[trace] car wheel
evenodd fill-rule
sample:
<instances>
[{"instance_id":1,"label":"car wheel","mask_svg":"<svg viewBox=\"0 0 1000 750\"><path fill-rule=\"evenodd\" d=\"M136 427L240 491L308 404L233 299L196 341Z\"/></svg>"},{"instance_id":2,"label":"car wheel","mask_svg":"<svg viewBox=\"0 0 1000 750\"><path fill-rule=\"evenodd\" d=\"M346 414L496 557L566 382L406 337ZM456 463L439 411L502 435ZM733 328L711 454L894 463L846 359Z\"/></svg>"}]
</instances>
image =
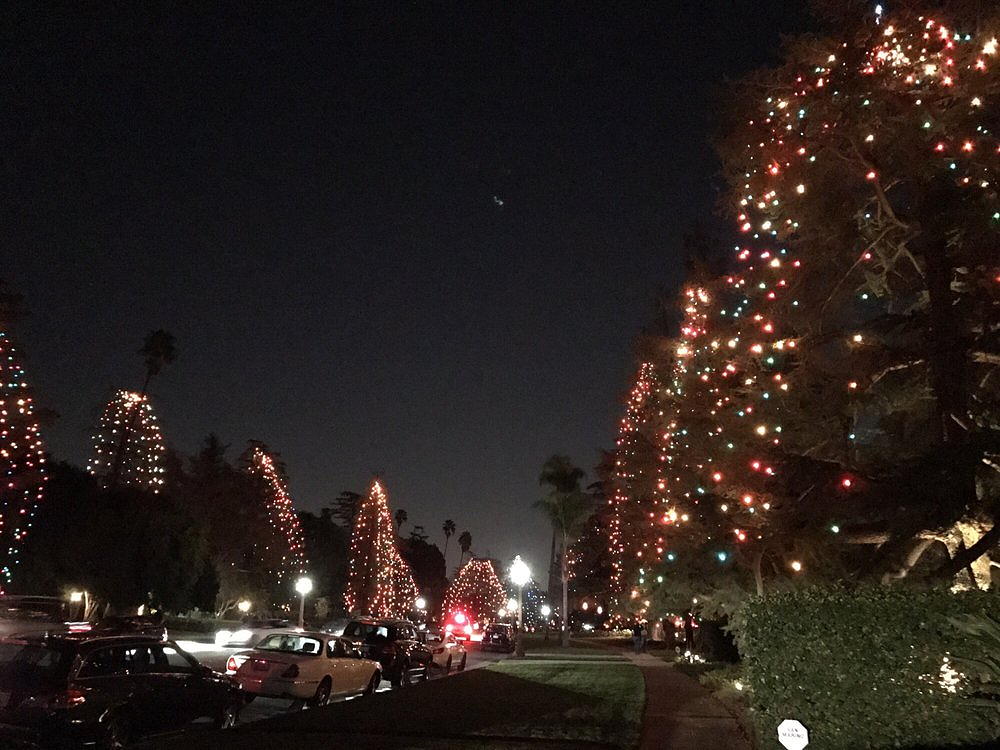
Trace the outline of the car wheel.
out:
<instances>
[{"instance_id":1,"label":"car wheel","mask_svg":"<svg viewBox=\"0 0 1000 750\"><path fill-rule=\"evenodd\" d=\"M238 721L239 714L242 703L231 703L220 711L220 715L216 717L214 724L217 729L230 729L235 727Z\"/></svg>"},{"instance_id":2,"label":"car wheel","mask_svg":"<svg viewBox=\"0 0 1000 750\"><path fill-rule=\"evenodd\" d=\"M325 677L317 688L317 690L313 697L309 702L309 707L320 707L328 704L330 697L332 686L331 681L329 677Z\"/></svg>"},{"instance_id":3,"label":"car wheel","mask_svg":"<svg viewBox=\"0 0 1000 750\"><path fill-rule=\"evenodd\" d=\"M463 655L459 664L458 671L464 671L466 667L467 658L467 654L463 653Z\"/></svg>"},{"instance_id":4,"label":"car wheel","mask_svg":"<svg viewBox=\"0 0 1000 750\"><path fill-rule=\"evenodd\" d=\"M128 747L131 741L131 729L128 721L122 716L113 714L107 720L98 746L103 750L117 750Z\"/></svg>"},{"instance_id":5,"label":"car wheel","mask_svg":"<svg viewBox=\"0 0 1000 750\"><path fill-rule=\"evenodd\" d=\"M366 688L363 693L363 695L372 695L376 692L381 681L381 675L377 670L372 676Z\"/></svg>"},{"instance_id":6,"label":"car wheel","mask_svg":"<svg viewBox=\"0 0 1000 750\"><path fill-rule=\"evenodd\" d=\"M452 657L453 656L449 655L445 667L445 674L449 674L452 668Z\"/></svg>"}]
</instances>

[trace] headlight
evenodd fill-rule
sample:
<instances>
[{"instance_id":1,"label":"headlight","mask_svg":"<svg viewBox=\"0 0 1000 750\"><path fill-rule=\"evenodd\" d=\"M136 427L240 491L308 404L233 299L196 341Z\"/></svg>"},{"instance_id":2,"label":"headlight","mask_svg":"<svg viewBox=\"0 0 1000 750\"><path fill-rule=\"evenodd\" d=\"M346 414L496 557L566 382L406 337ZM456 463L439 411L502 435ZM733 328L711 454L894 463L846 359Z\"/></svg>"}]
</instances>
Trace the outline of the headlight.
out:
<instances>
[{"instance_id":1,"label":"headlight","mask_svg":"<svg viewBox=\"0 0 1000 750\"><path fill-rule=\"evenodd\" d=\"M216 633L215 640L216 646L221 646L228 642L232 636L232 632L227 630L221 630Z\"/></svg>"},{"instance_id":2,"label":"headlight","mask_svg":"<svg viewBox=\"0 0 1000 750\"><path fill-rule=\"evenodd\" d=\"M244 629L241 629L231 634L229 641L231 642L246 643L252 636L252 631Z\"/></svg>"}]
</instances>

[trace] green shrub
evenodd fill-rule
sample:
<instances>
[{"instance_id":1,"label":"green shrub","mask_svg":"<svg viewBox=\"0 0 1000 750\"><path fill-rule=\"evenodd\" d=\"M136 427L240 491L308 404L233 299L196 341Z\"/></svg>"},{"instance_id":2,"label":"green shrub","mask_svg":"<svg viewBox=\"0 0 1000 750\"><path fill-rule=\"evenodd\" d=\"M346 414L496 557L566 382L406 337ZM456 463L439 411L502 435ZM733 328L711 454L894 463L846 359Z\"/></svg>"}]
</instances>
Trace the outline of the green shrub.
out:
<instances>
[{"instance_id":1,"label":"green shrub","mask_svg":"<svg viewBox=\"0 0 1000 750\"><path fill-rule=\"evenodd\" d=\"M973 614L1000 620L1000 596L985 592L912 591L903 589L867 588L853 591L815 589L751 599L741 608L732 623L740 650L754 718L764 748L777 747L777 725L784 719L799 719L810 731L809 750L829 748L890 748L933 747L988 741L1000 736L1000 714L975 699L976 681L962 677L948 687L946 657L972 657L983 648L975 633L961 630L948 618Z\"/></svg>"}]
</instances>

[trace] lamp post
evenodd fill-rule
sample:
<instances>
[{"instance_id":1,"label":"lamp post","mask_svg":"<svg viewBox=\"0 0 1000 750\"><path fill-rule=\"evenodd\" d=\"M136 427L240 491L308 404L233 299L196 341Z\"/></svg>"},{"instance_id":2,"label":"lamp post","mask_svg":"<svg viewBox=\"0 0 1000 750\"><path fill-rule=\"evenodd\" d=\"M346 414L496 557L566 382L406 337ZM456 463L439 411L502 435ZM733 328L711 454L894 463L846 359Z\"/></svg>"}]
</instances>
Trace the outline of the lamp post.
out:
<instances>
[{"instance_id":1,"label":"lamp post","mask_svg":"<svg viewBox=\"0 0 1000 750\"><path fill-rule=\"evenodd\" d=\"M517 630L515 642L516 656L524 656L523 625L523 588L529 581L531 576L530 569L526 563L518 556L516 556L510 568L510 579L518 588L517 613Z\"/></svg>"},{"instance_id":2,"label":"lamp post","mask_svg":"<svg viewBox=\"0 0 1000 750\"><path fill-rule=\"evenodd\" d=\"M545 628L544 633L544 639L546 643L549 639L549 618L551 615L551 607L547 604L543 604L540 608L540 613L544 619L544 624Z\"/></svg>"},{"instance_id":3,"label":"lamp post","mask_svg":"<svg viewBox=\"0 0 1000 750\"><path fill-rule=\"evenodd\" d=\"M296 581L295 586L296 591L301 595L298 625L299 629L304 629L304 622L305 600L307 595L312 591L313 583L311 579L307 576L302 576Z\"/></svg>"}]
</instances>

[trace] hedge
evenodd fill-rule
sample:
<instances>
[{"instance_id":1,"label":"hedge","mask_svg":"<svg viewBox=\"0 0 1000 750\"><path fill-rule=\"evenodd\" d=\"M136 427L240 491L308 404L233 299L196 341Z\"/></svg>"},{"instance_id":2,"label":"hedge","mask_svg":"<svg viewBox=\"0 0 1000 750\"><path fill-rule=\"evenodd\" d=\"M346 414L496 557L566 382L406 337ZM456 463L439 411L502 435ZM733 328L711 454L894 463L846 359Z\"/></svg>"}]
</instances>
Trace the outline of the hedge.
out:
<instances>
[{"instance_id":1,"label":"hedge","mask_svg":"<svg viewBox=\"0 0 1000 750\"><path fill-rule=\"evenodd\" d=\"M1000 737L1000 710L970 697L975 688L970 678L961 679L954 693L941 686L941 671L945 656L977 657L986 646L948 622L949 617L971 613L1000 621L1000 595L984 592L917 591L886 588L865 588L857 591L812 589L749 599L732 622L743 661L751 708L762 749L779 747L776 728L783 719L798 719L809 729L809 750L840 748L899 748L936 747L985 742Z\"/></svg>"}]
</instances>

